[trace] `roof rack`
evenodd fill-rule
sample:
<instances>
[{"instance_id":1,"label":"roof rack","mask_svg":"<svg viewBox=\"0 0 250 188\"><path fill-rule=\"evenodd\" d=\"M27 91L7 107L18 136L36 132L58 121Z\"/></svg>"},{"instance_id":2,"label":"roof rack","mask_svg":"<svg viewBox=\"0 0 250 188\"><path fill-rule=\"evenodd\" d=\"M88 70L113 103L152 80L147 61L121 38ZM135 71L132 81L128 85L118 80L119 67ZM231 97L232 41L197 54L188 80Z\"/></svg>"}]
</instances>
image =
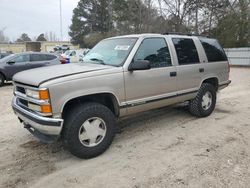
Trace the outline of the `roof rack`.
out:
<instances>
[{"instance_id":1,"label":"roof rack","mask_svg":"<svg viewBox=\"0 0 250 188\"><path fill-rule=\"evenodd\" d=\"M163 35L179 35L192 36L197 36L210 38L208 37L210 36L197 34L196 33L192 34L193 33L188 33L174 32L165 32L167 33L163 33Z\"/></svg>"}]
</instances>

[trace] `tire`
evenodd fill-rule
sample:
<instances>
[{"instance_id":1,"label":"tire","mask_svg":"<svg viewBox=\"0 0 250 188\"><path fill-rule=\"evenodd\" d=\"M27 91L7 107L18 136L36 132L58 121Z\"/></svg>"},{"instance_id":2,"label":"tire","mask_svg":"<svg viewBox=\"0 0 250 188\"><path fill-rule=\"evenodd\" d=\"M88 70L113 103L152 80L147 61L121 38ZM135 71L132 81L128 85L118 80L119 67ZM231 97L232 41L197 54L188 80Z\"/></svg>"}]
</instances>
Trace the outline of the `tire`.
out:
<instances>
[{"instance_id":1,"label":"tire","mask_svg":"<svg viewBox=\"0 0 250 188\"><path fill-rule=\"evenodd\" d=\"M4 85L5 81L5 79L4 74L3 76L0 72L0 87Z\"/></svg>"},{"instance_id":2,"label":"tire","mask_svg":"<svg viewBox=\"0 0 250 188\"><path fill-rule=\"evenodd\" d=\"M210 115L213 111L215 107L216 103L216 91L214 86L208 83L203 83L200 88L198 92L196 97L192 100L190 101L189 106L189 110L192 115L194 115L198 117L206 117ZM210 100L211 97L211 102Z\"/></svg>"},{"instance_id":3,"label":"tire","mask_svg":"<svg viewBox=\"0 0 250 188\"><path fill-rule=\"evenodd\" d=\"M109 108L103 105L98 103L89 102L75 106L72 110L67 111L70 112L65 119L64 127L62 133L62 137L64 145L72 154L80 158L84 158L86 159L95 157L101 154L108 149L112 142L114 138L116 130L115 127L116 119L114 115ZM101 132L99 136L99 132Z\"/></svg>"}]
</instances>

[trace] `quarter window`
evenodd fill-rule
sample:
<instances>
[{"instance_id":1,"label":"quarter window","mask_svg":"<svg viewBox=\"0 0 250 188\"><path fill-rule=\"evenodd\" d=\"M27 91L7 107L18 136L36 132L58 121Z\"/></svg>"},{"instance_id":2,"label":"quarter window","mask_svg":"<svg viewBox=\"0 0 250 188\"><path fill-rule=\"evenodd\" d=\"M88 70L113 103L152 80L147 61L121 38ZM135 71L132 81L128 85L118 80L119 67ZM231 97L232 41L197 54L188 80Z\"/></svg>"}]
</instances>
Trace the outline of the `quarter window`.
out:
<instances>
[{"instance_id":1,"label":"quarter window","mask_svg":"<svg viewBox=\"0 0 250 188\"><path fill-rule=\"evenodd\" d=\"M183 65L199 63L200 62L199 59L196 47L195 46L194 42L192 39L182 38L173 38L172 40L174 44L177 55L178 60L179 64L179 65Z\"/></svg>"},{"instance_id":2,"label":"quarter window","mask_svg":"<svg viewBox=\"0 0 250 188\"><path fill-rule=\"evenodd\" d=\"M165 67L170 66L172 65L171 60L171 58L168 47L166 43L164 38L150 38L143 40L134 58L135 62L137 60L147 60L150 62L151 68Z\"/></svg>"},{"instance_id":3,"label":"quarter window","mask_svg":"<svg viewBox=\"0 0 250 188\"><path fill-rule=\"evenodd\" d=\"M201 43L205 51L208 61L209 62L223 61L227 61L227 58L224 52L224 51L217 41L216 39L202 38L200 38Z\"/></svg>"}]
</instances>

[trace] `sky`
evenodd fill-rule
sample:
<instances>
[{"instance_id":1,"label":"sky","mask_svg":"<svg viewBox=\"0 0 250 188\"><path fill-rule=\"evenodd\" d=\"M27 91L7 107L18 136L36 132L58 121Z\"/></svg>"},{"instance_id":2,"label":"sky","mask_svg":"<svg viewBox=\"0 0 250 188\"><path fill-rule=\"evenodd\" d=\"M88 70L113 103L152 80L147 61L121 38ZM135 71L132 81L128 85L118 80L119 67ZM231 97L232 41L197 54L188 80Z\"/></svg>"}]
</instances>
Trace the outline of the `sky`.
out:
<instances>
[{"instance_id":1,"label":"sky","mask_svg":"<svg viewBox=\"0 0 250 188\"><path fill-rule=\"evenodd\" d=\"M22 33L26 33L31 37L29 38L37 37L39 34L51 31L55 33L59 39L60 37L60 7L59 0L0 0L0 29L5 28L4 33L11 41L15 41ZM71 21L73 10L76 7L79 0L62 0L62 20L63 40L70 40L68 33Z\"/></svg>"}]
</instances>

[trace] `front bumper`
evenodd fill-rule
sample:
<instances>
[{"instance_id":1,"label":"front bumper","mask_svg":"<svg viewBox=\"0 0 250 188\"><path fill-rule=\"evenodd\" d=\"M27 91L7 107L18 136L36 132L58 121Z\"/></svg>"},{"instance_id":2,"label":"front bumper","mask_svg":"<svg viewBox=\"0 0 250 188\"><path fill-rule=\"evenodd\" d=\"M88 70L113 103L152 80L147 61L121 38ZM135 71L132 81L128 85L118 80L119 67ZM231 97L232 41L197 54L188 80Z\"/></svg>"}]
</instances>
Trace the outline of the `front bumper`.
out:
<instances>
[{"instance_id":1,"label":"front bumper","mask_svg":"<svg viewBox=\"0 0 250 188\"><path fill-rule=\"evenodd\" d=\"M33 129L38 131L46 135L56 136L60 135L60 133L62 129L63 123L63 119L50 118L46 117L40 116L19 106L18 106L16 97L14 97L12 103L12 107L14 111L14 112L25 125L28 126L32 127Z\"/></svg>"}]
</instances>

